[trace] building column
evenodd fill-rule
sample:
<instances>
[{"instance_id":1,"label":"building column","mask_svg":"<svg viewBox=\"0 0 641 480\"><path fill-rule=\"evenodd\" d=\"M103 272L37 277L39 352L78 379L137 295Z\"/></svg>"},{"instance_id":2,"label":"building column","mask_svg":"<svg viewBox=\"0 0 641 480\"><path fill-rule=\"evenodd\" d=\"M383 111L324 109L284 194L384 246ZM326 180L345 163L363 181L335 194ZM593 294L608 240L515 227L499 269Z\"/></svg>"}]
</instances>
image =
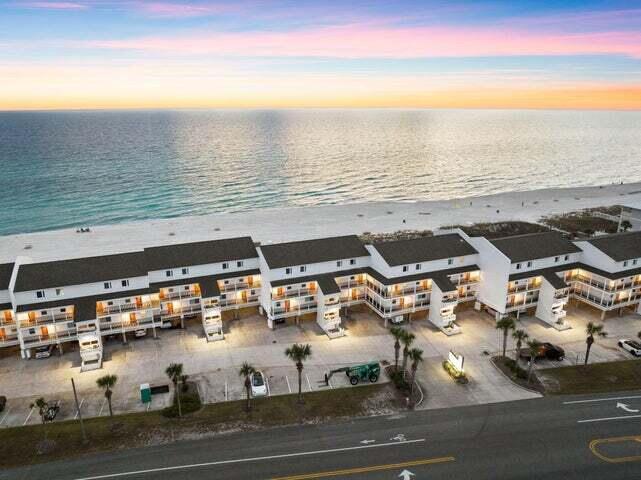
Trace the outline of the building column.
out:
<instances>
[{"instance_id":1,"label":"building column","mask_svg":"<svg viewBox=\"0 0 641 480\"><path fill-rule=\"evenodd\" d=\"M601 317L602 322L605 319L606 311L604 310L602 310Z\"/></svg>"}]
</instances>

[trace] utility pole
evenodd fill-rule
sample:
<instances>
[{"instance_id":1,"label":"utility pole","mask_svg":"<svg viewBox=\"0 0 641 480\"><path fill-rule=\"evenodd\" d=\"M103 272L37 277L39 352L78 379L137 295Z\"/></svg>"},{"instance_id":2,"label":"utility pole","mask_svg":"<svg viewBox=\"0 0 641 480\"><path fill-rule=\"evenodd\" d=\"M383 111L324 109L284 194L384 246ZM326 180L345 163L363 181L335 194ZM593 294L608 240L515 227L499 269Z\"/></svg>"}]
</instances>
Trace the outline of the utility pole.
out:
<instances>
[{"instance_id":1,"label":"utility pole","mask_svg":"<svg viewBox=\"0 0 641 480\"><path fill-rule=\"evenodd\" d=\"M82 431L83 443L87 443L87 438L82 417L80 406L78 400L75 384L74 380L75 379L71 378L72 387L77 411L80 422L81 430Z\"/></svg>"}]
</instances>

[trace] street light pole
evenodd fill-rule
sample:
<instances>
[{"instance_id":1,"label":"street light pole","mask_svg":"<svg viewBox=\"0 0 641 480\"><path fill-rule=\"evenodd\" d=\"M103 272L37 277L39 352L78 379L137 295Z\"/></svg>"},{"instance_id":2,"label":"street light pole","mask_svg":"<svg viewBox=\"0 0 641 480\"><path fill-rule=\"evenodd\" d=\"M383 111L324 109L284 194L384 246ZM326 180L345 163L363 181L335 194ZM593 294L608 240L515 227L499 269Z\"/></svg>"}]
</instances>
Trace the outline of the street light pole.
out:
<instances>
[{"instance_id":1,"label":"street light pole","mask_svg":"<svg viewBox=\"0 0 641 480\"><path fill-rule=\"evenodd\" d=\"M81 430L83 439L83 443L87 443L87 438L82 417L80 406L78 400L75 384L74 380L75 379L71 378L72 387L77 411L80 422Z\"/></svg>"}]
</instances>

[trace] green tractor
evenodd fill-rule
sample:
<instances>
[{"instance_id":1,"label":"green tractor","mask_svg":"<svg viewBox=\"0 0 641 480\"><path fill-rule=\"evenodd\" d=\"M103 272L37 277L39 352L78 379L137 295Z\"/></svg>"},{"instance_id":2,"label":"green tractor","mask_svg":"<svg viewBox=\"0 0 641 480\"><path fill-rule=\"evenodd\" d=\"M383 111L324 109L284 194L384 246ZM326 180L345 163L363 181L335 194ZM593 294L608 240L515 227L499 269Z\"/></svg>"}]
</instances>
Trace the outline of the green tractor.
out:
<instances>
[{"instance_id":1,"label":"green tractor","mask_svg":"<svg viewBox=\"0 0 641 480\"><path fill-rule=\"evenodd\" d=\"M328 373L325 374L325 384L329 387L329 381L334 374L340 372L345 372L348 377L351 384L356 385L361 381L369 380L372 384L378 381L380 374L380 364L377 362L369 362L371 363L348 367L344 367L332 370Z\"/></svg>"}]
</instances>

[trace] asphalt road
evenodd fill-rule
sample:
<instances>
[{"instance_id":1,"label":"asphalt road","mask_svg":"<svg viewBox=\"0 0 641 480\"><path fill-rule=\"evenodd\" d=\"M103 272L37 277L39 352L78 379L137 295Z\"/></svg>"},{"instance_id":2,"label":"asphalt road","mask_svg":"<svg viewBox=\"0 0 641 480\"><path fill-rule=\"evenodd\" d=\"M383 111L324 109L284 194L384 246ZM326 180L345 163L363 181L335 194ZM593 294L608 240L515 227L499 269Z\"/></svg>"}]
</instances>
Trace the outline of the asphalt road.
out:
<instances>
[{"instance_id":1,"label":"asphalt road","mask_svg":"<svg viewBox=\"0 0 641 480\"><path fill-rule=\"evenodd\" d=\"M641 436L641 392L605 396L555 397L479 406L425 411L355 420L351 422L274 429L260 432L227 434L212 438L84 457L79 459L9 471L0 472L0 479L43 479L84 480L109 478L125 480L164 479L273 479L288 480L325 478L370 479L402 479L404 469L408 479L529 479L534 478L565 479L624 479L641 478L641 441L633 436Z\"/></svg>"}]
</instances>

